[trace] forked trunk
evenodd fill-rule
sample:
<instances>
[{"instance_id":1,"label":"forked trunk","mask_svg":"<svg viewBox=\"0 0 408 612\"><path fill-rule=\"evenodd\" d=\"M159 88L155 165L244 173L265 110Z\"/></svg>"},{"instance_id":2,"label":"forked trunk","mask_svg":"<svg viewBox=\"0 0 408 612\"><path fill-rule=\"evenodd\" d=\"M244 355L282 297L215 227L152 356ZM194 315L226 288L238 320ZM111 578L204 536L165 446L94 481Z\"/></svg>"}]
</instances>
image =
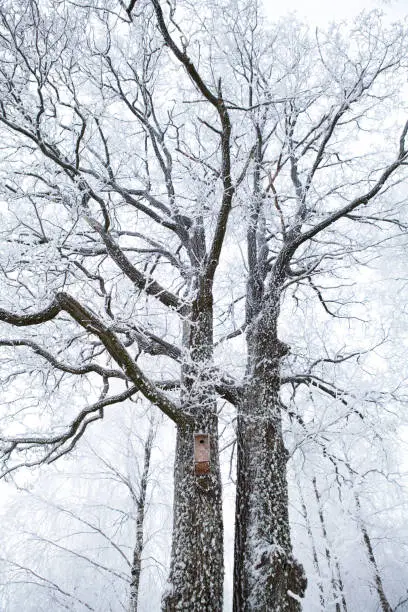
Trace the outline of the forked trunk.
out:
<instances>
[{"instance_id":1,"label":"forked trunk","mask_svg":"<svg viewBox=\"0 0 408 612\"><path fill-rule=\"evenodd\" d=\"M269 317L262 317L249 338L250 356L246 388L238 420L238 451L234 583L234 612L252 611L295 612L301 610L301 598L305 595L306 581L302 567L294 558L292 552L288 511L288 491L286 475L287 452L283 443L279 397L279 363L287 349L273 334L274 327L270 325Z\"/></svg>"}]
</instances>

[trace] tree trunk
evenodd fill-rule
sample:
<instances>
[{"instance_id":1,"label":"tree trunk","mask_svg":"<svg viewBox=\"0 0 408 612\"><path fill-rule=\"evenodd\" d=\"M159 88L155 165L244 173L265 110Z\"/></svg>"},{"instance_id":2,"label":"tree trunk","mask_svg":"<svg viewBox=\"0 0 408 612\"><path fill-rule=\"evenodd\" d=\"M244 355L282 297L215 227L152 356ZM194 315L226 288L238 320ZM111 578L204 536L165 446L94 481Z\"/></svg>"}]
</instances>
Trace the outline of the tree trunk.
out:
<instances>
[{"instance_id":1,"label":"tree trunk","mask_svg":"<svg viewBox=\"0 0 408 612\"><path fill-rule=\"evenodd\" d=\"M339 563L336 555L334 555L334 564L337 575L337 579L334 573L332 555L330 551L330 545L323 512L323 507L317 484L315 476L312 481L318 508L319 521L320 521L325 548L325 554L329 570L331 573L331 580L333 596L336 612L340 612L343 608L343 612L347 612L347 605L345 597L344 587L341 575Z\"/></svg>"},{"instance_id":2,"label":"tree trunk","mask_svg":"<svg viewBox=\"0 0 408 612\"><path fill-rule=\"evenodd\" d=\"M358 520L367 552L368 557L374 576L377 593L380 601L381 609L384 612L393 612L385 593L379 569L376 560L373 547L365 524L362 518L361 511L361 507L359 497L355 494L355 500L357 508Z\"/></svg>"},{"instance_id":3,"label":"tree trunk","mask_svg":"<svg viewBox=\"0 0 408 612\"><path fill-rule=\"evenodd\" d=\"M191 316L192 323L186 324L184 343L188 349L188 358L182 368L182 399L184 407L194 418L194 425L178 426L174 476L174 509L172 551L168 590L163 599L163 607L166 612L180 610L191 612L221 612L223 605L223 581L224 577L223 554L223 527L221 481L218 442L218 420L214 386L211 376L212 352L212 295L203 291L193 306ZM210 468L208 473L196 475L194 459L194 436L197 432L210 435Z\"/></svg>"},{"instance_id":4,"label":"tree trunk","mask_svg":"<svg viewBox=\"0 0 408 612\"><path fill-rule=\"evenodd\" d=\"M164 609L168 612L177 610L192 611L212 611L217 612L222 610L223 580L223 537L221 483L218 460L217 421L212 418L212 422L202 423L202 427L197 429L210 434L211 452L210 473L199 476L195 476L194 457L194 432L192 428L178 429L175 468L175 490L172 556L169 581L170 588L164 602Z\"/></svg>"},{"instance_id":5,"label":"tree trunk","mask_svg":"<svg viewBox=\"0 0 408 612\"><path fill-rule=\"evenodd\" d=\"M141 571L142 555L144 543L143 536L147 488L150 465L151 454L156 427L153 421L151 421L147 438L144 447L144 462L143 471L140 483L140 490L138 499L136 501L137 508L136 519L136 534L131 571L130 598L130 603L129 608L130 612L137 612L138 606L138 597Z\"/></svg>"},{"instance_id":6,"label":"tree trunk","mask_svg":"<svg viewBox=\"0 0 408 612\"><path fill-rule=\"evenodd\" d=\"M311 523L309 518L309 514L307 508L301 488L300 482L298 482L299 495L300 497L302 512L304 519L306 528L310 541L312 549L313 563L318 578L319 598L320 602L321 610L325 610L325 603L323 582L314 538Z\"/></svg>"},{"instance_id":7,"label":"tree trunk","mask_svg":"<svg viewBox=\"0 0 408 612\"><path fill-rule=\"evenodd\" d=\"M288 348L275 337L276 320L269 311L257 317L257 322L248 336L249 360L246 389L238 420L238 447L234 587L234 612L251 611L298 612L301 608L301 598L305 595L306 581L302 567L294 558L292 552L288 511L288 492L286 474L287 452L283 443L279 397L279 373L280 361Z\"/></svg>"}]
</instances>

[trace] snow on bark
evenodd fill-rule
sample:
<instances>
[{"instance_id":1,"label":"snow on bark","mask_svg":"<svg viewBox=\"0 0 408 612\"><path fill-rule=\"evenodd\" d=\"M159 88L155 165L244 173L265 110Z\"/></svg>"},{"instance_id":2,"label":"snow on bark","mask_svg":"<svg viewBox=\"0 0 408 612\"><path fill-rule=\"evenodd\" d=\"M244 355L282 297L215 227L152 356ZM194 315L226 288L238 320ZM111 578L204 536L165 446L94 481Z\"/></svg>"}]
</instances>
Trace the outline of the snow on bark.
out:
<instances>
[{"instance_id":1,"label":"snow on bark","mask_svg":"<svg viewBox=\"0 0 408 612\"><path fill-rule=\"evenodd\" d=\"M179 610L199 611L206 610L222 611L223 576L223 536L221 490L221 483L217 456L218 451L216 422L213 418L211 423L207 423L207 431L211 431L211 439L213 446L210 473L199 477L195 476L193 449L193 431L190 427L178 430L175 466L175 492L172 555L168 589L163 599L163 608L168 612Z\"/></svg>"},{"instance_id":2,"label":"snow on bark","mask_svg":"<svg viewBox=\"0 0 408 612\"><path fill-rule=\"evenodd\" d=\"M330 545L323 511L323 507L320 494L317 485L316 477L314 477L312 481L318 509L319 520L321 527L323 539L325 547L325 554L328 566L331 573L331 582L333 599L336 603L335 606L336 612L347 612L347 605L344 592L344 587L337 556L332 554L330 550Z\"/></svg>"},{"instance_id":3,"label":"snow on bark","mask_svg":"<svg viewBox=\"0 0 408 612\"><path fill-rule=\"evenodd\" d=\"M212 295L202 290L191 311L191 319L185 323L184 330L185 360L182 367L183 386L182 397L185 412L189 412L194 418L193 425L178 426L174 474L174 501L173 534L169 587L163 598L163 609L167 612L181 610L198 611L209 610L217 612L222 610L224 573L222 500L218 442L218 421L213 380L211 376L212 348ZM210 473L196 475L194 457L194 436L198 433L210 434Z\"/></svg>"},{"instance_id":4,"label":"snow on bark","mask_svg":"<svg viewBox=\"0 0 408 612\"><path fill-rule=\"evenodd\" d=\"M138 608L138 600L140 580L142 568L142 556L144 545L143 537L144 527L144 523L146 508L146 495L151 459L151 455L156 427L153 421L151 421L148 435L144 447L144 462L143 471L140 483L140 493L136 503L136 531L135 544L133 552L131 571L130 596L130 601L129 608L130 612L137 612Z\"/></svg>"},{"instance_id":5,"label":"snow on bark","mask_svg":"<svg viewBox=\"0 0 408 612\"><path fill-rule=\"evenodd\" d=\"M384 612L392 612L392 609L386 596L380 572L375 555L372 543L365 523L361 514L361 506L359 496L355 493L355 501L357 510L358 522L362 535L362 536L371 568L374 575L375 586L381 606L381 610Z\"/></svg>"},{"instance_id":6,"label":"snow on bark","mask_svg":"<svg viewBox=\"0 0 408 612\"><path fill-rule=\"evenodd\" d=\"M298 612L301 608L300 603L305 591L307 582L302 567L295 559L292 553L288 509L288 492L286 474L287 452L283 443L279 398L279 363L287 349L272 333L276 328L276 321L272 310L257 319L249 338L250 354L247 383L238 421L238 460L234 584L234 611L250 611L273 610L277 612Z\"/></svg>"},{"instance_id":7,"label":"snow on bark","mask_svg":"<svg viewBox=\"0 0 408 612\"><path fill-rule=\"evenodd\" d=\"M299 496L300 497L301 509L305 524L306 530L310 541L311 551L312 549L313 564L317 578L318 576L317 584L319 591L319 598L321 610L325 610L326 602L325 604L324 585L323 587L322 573L320 567L315 540L309 515L303 494L301 488L300 482L298 482Z\"/></svg>"}]
</instances>

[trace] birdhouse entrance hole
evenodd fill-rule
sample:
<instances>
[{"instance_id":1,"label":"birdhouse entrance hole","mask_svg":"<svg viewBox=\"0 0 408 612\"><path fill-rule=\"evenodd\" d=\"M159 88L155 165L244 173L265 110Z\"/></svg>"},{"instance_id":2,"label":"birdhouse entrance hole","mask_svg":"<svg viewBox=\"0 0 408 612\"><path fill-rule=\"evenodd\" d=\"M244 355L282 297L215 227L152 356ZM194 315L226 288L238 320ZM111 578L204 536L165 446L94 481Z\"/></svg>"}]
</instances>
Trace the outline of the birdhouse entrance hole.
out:
<instances>
[{"instance_id":1,"label":"birdhouse entrance hole","mask_svg":"<svg viewBox=\"0 0 408 612\"><path fill-rule=\"evenodd\" d=\"M198 433L194 435L194 454L195 474L198 476L209 473L210 471L210 438L209 434Z\"/></svg>"}]
</instances>

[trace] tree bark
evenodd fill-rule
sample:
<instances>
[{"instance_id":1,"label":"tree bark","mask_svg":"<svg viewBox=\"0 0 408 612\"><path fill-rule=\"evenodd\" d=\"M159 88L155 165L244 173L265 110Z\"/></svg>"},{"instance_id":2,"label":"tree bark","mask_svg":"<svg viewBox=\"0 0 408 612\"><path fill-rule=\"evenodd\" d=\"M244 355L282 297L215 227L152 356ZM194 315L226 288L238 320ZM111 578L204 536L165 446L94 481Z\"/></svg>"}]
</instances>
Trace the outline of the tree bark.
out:
<instances>
[{"instance_id":1,"label":"tree bark","mask_svg":"<svg viewBox=\"0 0 408 612\"><path fill-rule=\"evenodd\" d=\"M330 550L330 544L323 512L323 507L315 476L312 481L318 509L319 521L320 521L325 547L325 554L329 570L331 573L331 579L333 598L335 602L335 606L336 612L347 612L347 603L345 597L344 587L341 575L339 563L336 555L333 555L334 562ZM337 574L337 578L334 572L333 563Z\"/></svg>"},{"instance_id":2,"label":"tree bark","mask_svg":"<svg viewBox=\"0 0 408 612\"><path fill-rule=\"evenodd\" d=\"M191 311L190 322L185 323L184 344L188 348L186 361L182 367L182 398L184 410L194 416L194 425L178 426L174 476L174 509L171 563L168 589L163 599L163 607L166 612L180 610L192 612L221 612L223 605L223 582L224 576L223 553L223 527L221 481L218 442L218 419L214 383L211 378L212 348L212 293L204 287L198 292L199 297L194 303ZM194 461L194 433L204 433L210 435L210 469L208 474L196 475Z\"/></svg>"},{"instance_id":3,"label":"tree bark","mask_svg":"<svg viewBox=\"0 0 408 612\"><path fill-rule=\"evenodd\" d=\"M194 431L190 427L178 430L175 465L174 512L172 554L168 591L164 599L164 609L168 612L179 610L200 611L209 610L217 612L222 610L223 581L223 536L221 486L218 459L217 426L215 418L202 422L201 430L211 435L211 451L210 474L195 476L193 449L193 439Z\"/></svg>"},{"instance_id":4,"label":"tree bark","mask_svg":"<svg viewBox=\"0 0 408 612\"><path fill-rule=\"evenodd\" d=\"M302 566L293 558L290 534L288 507L288 492L286 474L287 452L283 443L279 391L279 376L280 362L288 348L276 337L276 309L268 309L258 316L248 335L249 359L246 386L238 420L238 451L234 583L234 612L251 611L298 612L301 608L301 600L306 588L306 580Z\"/></svg>"},{"instance_id":5,"label":"tree bark","mask_svg":"<svg viewBox=\"0 0 408 612\"><path fill-rule=\"evenodd\" d=\"M361 504L358 495L355 495L355 499L357 510L359 524L362 534L363 539L367 552L368 558L374 575L375 585L380 602L382 612L393 612L385 593L380 573L375 556L370 537L369 536L367 528L361 516Z\"/></svg>"},{"instance_id":6,"label":"tree bark","mask_svg":"<svg viewBox=\"0 0 408 612\"><path fill-rule=\"evenodd\" d=\"M306 528L310 541L312 549L313 563L318 578L319 598L320 602L321 610L325 611L325 602L323 582L320 567L313 533L308 511L303 494L301 488L299 481L298 483L299 493L302 511L305 523Z\"/></svg>"},{"instance_id":7,"label":"tree bark","mask_svg":"<svg viewBox=\"0 0 408 612\"><path fill-rule=\"evenodd\" d=\"M143 537L144 524L146 500L146 495L150 466L151 454L155 432L155 424L151 422L147 438L144 447L144 462L143 471L140 483L140 490L138 499L136 501L137 508L136 519L136 533L131 570L130 597L130 603L129 608L130 612L137 612L138 606L138 599L141 570L143 546L144 546Z\"/></svg>"}]
</instances>

